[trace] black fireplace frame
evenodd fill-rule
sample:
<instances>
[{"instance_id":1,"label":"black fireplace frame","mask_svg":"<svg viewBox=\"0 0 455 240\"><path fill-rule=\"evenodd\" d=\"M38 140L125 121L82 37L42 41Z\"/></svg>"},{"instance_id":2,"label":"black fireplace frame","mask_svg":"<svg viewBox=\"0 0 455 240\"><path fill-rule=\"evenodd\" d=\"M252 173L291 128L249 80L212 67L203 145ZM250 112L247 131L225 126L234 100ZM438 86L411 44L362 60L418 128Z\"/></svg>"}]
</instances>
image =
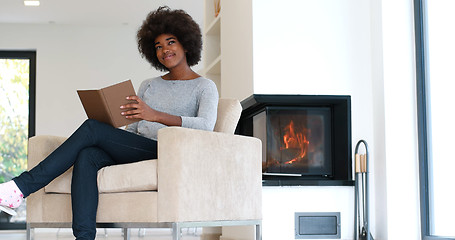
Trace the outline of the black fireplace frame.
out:
<instances>
[{"instance_id":1,"label":"black fireplace frame","mask_svg":"<svg viewBox=\"0 0 455 240\"><path fill-rule=\"evenodd\" d=\"M236 130L236 134L249 136L253 136L253 117L263 111L268 107L328 107L331 109L332 137L332 155L333 163L332 161L333 174L330 176L323 176L316 178L312 177L310 178L303 176L277 176L263 175L263 186L294 186L298 185L307 186L353 186L354 182L352 178L352 148L351 125L351 97L348 95L284 95L254 94L241 102L243 110Z\"/></svg>"}]
</instances>

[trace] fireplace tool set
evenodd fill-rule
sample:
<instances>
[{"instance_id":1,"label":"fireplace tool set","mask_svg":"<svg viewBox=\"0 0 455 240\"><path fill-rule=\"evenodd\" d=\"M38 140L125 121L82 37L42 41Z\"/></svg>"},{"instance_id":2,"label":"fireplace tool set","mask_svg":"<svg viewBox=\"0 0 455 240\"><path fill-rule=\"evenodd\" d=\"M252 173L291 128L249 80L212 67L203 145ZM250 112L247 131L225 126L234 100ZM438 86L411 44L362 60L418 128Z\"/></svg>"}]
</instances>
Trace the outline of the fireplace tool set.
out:
<instances>
[{"instance_id":1,"label":"fireplace tool set","mask_svg":"<svg viewBox=\"0 0 455 240\"><path fill-rule=\"evenodd\" d=\"M369 184L368 175L369 171L368 160L368 146L366 140L360 140L357 144L355 150L355 236L354 240L374 240L370 232L369 219ZM359 154L359 147L362 143L365 148L365 154Z\"/></svg>"}]
</instances>

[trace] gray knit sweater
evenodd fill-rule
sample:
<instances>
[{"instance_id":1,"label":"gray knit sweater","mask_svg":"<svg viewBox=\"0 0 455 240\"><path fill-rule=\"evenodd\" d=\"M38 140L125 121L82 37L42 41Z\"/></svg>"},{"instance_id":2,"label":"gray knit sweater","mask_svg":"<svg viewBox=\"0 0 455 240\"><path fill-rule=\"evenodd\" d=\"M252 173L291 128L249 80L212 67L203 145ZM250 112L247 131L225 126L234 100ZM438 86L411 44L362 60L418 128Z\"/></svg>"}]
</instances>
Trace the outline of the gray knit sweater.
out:
<instances>
[{"instance_id":1,"label":"gray knit sweater","mask_svg":"<svg viewBox=\"0 0 455 240\"><path fill-rule=\"evenodd\" d=\"M137 94L140 98L152 108L158 111L182 117L182 127L197 129L208 130L212 131L216 122L218 101L219 98L217 88L213 81L202 77L190 80L165 80L160 77L149 79L142 82ZM157 140L157 134L158 130L166 126L160 123L143 120L127 126L127 131L133 132L148 138Z\"/></svg>"}]
</instances>

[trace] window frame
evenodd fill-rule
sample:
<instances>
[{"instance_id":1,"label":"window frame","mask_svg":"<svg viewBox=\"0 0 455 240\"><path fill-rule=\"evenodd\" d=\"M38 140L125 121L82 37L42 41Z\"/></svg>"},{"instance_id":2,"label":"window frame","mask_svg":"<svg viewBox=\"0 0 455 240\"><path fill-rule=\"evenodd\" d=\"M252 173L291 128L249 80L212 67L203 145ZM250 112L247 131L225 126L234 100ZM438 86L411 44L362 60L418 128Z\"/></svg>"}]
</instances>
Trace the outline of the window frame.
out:
<instances>
[{"instance_id":1,"label":"window frame","mask_svg":"<svg viewBox=\"0 0 455 240\"><path fill-rule=\"evenodd\" d=\"M12 50L0 50L0 59L27 59L30 61L29 64L29 105L28 128L28 138L35 136L36 122L36 51L26 50L28 51ZM9 230L26 229L26 222L14 223L9 222L5 223L1 222L0 225L0 230Z\"/></svg>"},{"instance_id":2,"label":"window frame","mask_svg":"<svg viewBox=\"0 0 455 240\"><path fill-rule=\"evenodd\" d=\"M455 238L446 237L431 235L430 224L430 212L429 179L429 157L428 120L428 115L427 108L428 104L427 99L427 61L427 41L426 37L427 21L425 11L426 6L425 4L427 0L414 0L414 16L415 38L416 68L416 84L417 106L418 134L418 144L419 148L418 152L419 158L419 174L420 196L421 239L425 240L454 240Z\"/></svg>"}]
</instances>

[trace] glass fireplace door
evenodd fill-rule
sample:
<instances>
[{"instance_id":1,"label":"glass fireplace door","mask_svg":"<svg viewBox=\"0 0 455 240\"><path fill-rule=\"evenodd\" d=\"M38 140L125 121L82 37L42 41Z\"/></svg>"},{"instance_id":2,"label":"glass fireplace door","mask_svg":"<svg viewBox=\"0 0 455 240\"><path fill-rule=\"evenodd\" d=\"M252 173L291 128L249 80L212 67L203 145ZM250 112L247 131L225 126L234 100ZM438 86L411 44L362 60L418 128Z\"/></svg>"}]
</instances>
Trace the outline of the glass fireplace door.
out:
<instances>
[{"instance_id":1,"label":"glass fireplace door","mask_svg":"<svg viewBox=\"0 0 455 240\"><path fill-rule=\"evenodd\" d=\"M254 130L254 135L262 140L266 149L263 155L263 172L267 174L295 174L303 176L332 176L331 137L331 112L330 108L318 107L314 108L310 107L267 107L264 112L255 116L254 121L260 123Z\"/></svg>"}]
</instances>

